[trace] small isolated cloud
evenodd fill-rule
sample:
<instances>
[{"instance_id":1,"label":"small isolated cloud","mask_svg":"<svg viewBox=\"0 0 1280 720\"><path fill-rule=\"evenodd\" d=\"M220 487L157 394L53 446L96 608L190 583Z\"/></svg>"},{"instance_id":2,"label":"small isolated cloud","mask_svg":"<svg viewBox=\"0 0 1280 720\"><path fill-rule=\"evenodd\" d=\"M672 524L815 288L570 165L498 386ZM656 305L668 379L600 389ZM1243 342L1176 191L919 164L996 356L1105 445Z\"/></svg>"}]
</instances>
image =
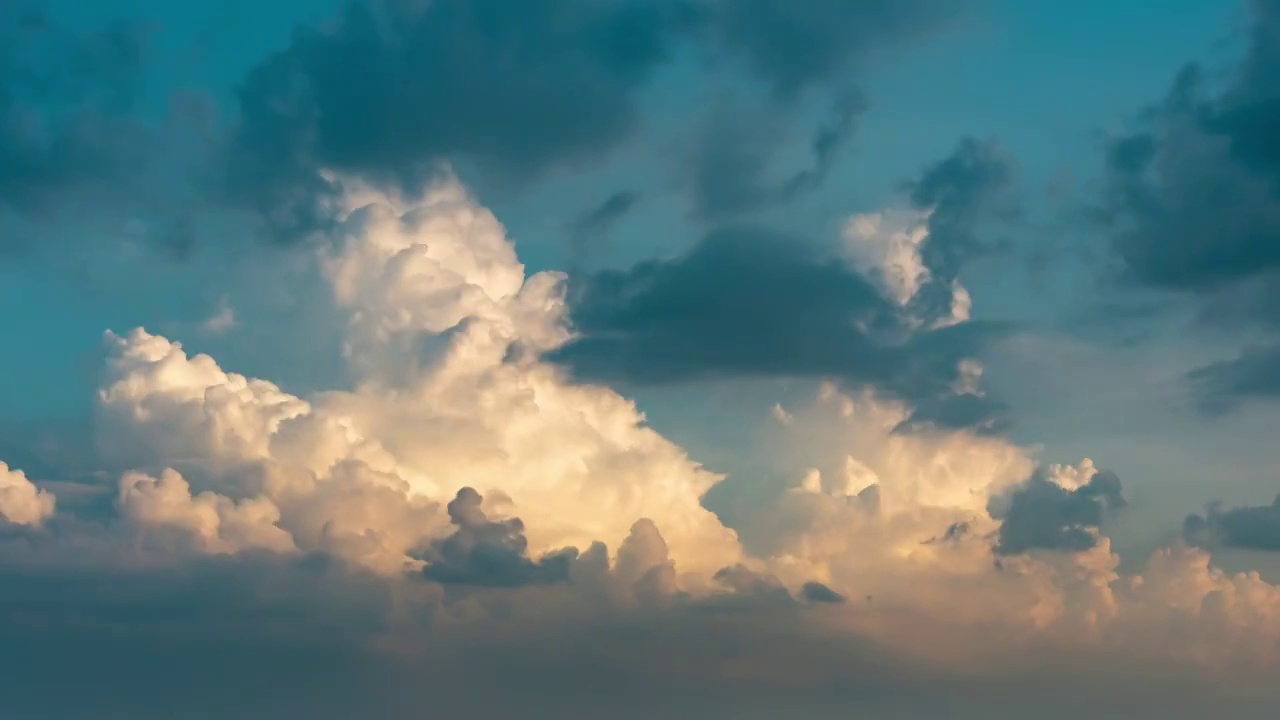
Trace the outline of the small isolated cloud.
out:
<instances>
[{"instance_id":1,"label":"small isolated cloud","mask_svg":"<svg viewBox=\"0 0 1280 720\"><path fill-rule=\"evenodd\" d=\"M17 525L38 526L54 514L56 507L56 497L46 490L38 488L28 479L23 471L9 467L5 462L0 462L0 520Z\"/></svg>"},{"instance_id":2,"label":"small isolated cloud","mask_svg":"<svg viewBox=\"0 0 1280 720\"><path fill-rule=\"evenodd\" d=\"M212 335L218 335L223 334L235 328L238 324L235 311L225 297L219 303L214 313L200 323L201 330Z\"/></svg>"}]
</instances>

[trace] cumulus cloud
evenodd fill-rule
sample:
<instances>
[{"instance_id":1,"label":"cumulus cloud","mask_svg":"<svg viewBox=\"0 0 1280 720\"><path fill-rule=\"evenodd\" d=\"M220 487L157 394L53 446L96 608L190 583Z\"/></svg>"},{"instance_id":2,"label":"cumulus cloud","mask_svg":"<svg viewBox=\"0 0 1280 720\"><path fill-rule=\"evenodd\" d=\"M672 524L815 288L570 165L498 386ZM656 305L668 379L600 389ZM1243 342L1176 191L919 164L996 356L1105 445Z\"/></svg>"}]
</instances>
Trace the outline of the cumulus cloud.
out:
<instances>
[{"instance_id":1,"label":"cumulus cloud","mask_svg":"<svg viewBox=\"0 0 1280 720\"><path fill-rule=\"evenodd\" d=\"M523 523L517 518L490 520L481 507L482 498L474 489L462 488L448 506L449 517L457 529L452 535L433 544L426 554L428 564L424 571L426 577L441 583L503 587L568 581L570 568L577 555L576 550L549 553L536 561L527 557L528 542L524 535Z\"/></svg>"},{"instance_id":2,"label":"cumulus cloud","mask_svg":"<svg viewBox=\"0 0 1280 720\"><path fill-rule=\"evenodd\" d=\"M993 498L991 511L994 516L1002 520L996 550L1002 554L1016 554L1037 548L1082 551L1095 546L1104 511L1124 507L1120 481L1112 472L1094 470L1090 461L1087 465L1079 470L1068 468L1069 481L1051 480L1048 475L1049 470L1040 470L1025 483L1004 497ZM1080 482L1081 474L1090 476L1087 481Z\"/></svg>"},{"instance_id":3,"label":"cumulus cloud","mask_svg":"<svg viewBox=\"0 0 1280 720\"><path fill-rule=\"evenodd\" d=\"M208 355L188 356L179 344L141 330L107 338L111 353L98 407L103 453L136 468L177 464L196 491L211 491L235 501L264 497L280 509L279 524L302 550L328 550L384 568L416 564L416 553L449 531L442 506L464 488L510 499L528 525L529 551L538 554L564 547L586 548L598 540L616 548L638 517L658 522L681 570L713 569L736 554L736 537L698 502L720 478L691 461L683 451L647 427L633 404L607 388L573 385L537 355L568 337L556 273L526 276L499 222L450 180L414 202L376 194L355 195L334 247L318 263L332 285L334 310L347 321L346 355L357 388L300 399L269 382L226 372Z\"/></svg>"},{"instance_id":4,"label":"cumulus cloud","mask_svg":"<svg viewBox=\"0 0 1280 720\"><path fill-rule=\"evenodd\" d=\"M860 710L889 717L942 711L981 688L1020 687L1027 677L1069 697L1083 686L1127 696L1143 678L1230 677L1232 687L1266 687L1278 658L1280 590L1255 574L1229 575L1214 567L1206 551L1181 545L1158 551L1141 573L1123 573L1100 514L1121 504L1119 480L1088 462L1058 467L999 434L935 424L907 427L917 407L905 393L825 383L811 403L773 410L791 483L733 530L702 506L701 497L722 479L645 424L635 405L604 385L580 385L542 356L566 347L573 335L560 274L526 273L497 219L451 179L416 197L397 197L349 183L342 219L313 266L329 283L328 303L344 328L351 387L300 397L141 329L109 336L96 422L101 457L131 469L116 480L110 518L39 506L48 531L0 533L0 602L0 647L23 649L17 677L46 682L60 664L114 656L108 681L86 680L99 709L141 718L170 716L195 698L264 718L295 700L321 717L355 713L331 688L370 698L359 712L381 709L388 688L412 688L411 710L386 700L388 717L420 712L426 702L483 716L668 717L726 708L775 715L798 708ZM831 298L850 297L899 318L900 303L841 256L826 262L792 261ZM214 674L236 689L142 693L113 673L123 658L131 669L163 670L176 688ZM6 466L0 508L11 523L40 491ZM695 309L698 286L677 263L647 270ZM75 716L72 702L20 688L7 702ZM980 394L980 367L957 366L945 392ZM269 694L242 670L265 658L273 662ZM502 689L477 695L478 672ZM1087 669L1064 687L1058 668ZM788 253L764 256L785 271ZM1245 714L1253 699L1228 705Z\"/></svg>"},{"instance_id":5,"label":"cumulus cloud","mask_svg":"<svg viewBox=\"0 0 1280 720\"><path fill-rule=\"evenodd\" d=\"M24 472L0 462L0 518L9 523L19 525L38 526L54 514L56 507L56 497L46 490L38 488L27 478Z\"/></svg>"},{"instance_id":6,"label":"cumulus cloud","mask_svg":"<svg viewBox=\"0 0 1280 720\"><path fill-rule=\"evenodd\" d=\"M945 627L982 626L1011 643L1003 653L1033 638L1052 638L1058 649L1107 646L1109 652L1166 652L1199 662L1220 662L1230 654L1213 636L1218 630L1238 637L1251 622L1259 622L1268 638L1249 642L1241 656L1274 658L1276 619L1267 604L1277 589L1254 574L1231 576L1213 567L1207 553L1180 545L1156 552L1144 571L1126 576L1102 526L1103 512L1124 506L1119 479L1086 460L1074 466L1049 464L1005 438L950 428L904 434L896 430L911 410L900 402L867 393L850 395L828 385L809 407L789 411L795 418L784 430L796 462L816 462L795 474L795 483L766 511L746 522L742 530L754 551L768 557L770 570L807 600L829 597L815 582L859 609L858 629L923 657L975 660L986 651L961 646ZM1174 627L1198 628L1174 644L1159 636ZM927 643L912 625L921 622L940 623Z\"/></svg>"},{"instance_id":7,"label":"cumulus cloud","mask_svg":"<svg viewBox=\"0 0 1280 720\"><path fill-rule=\"evenodd\" d=\"M170 528L186 534L205 552L232 553L254 548L261 548L282 552L294 551L295 547L289 534L276 525L280 518L279 509L267 498L251 498L236 502L209 491L193 496L189 485L181 475L171 469L165 469L158 478L135 472L128 472L121 478L118 505L121 517L145 530Z\"/></svg>"}]
</instances>

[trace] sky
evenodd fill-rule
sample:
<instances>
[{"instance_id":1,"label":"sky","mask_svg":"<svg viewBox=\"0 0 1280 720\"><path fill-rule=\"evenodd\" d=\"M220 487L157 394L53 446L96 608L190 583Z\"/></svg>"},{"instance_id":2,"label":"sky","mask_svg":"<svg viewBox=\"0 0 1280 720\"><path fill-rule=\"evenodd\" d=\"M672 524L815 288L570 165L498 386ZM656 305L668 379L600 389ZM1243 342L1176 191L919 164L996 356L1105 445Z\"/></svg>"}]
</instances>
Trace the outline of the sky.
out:
<instances>
[{"instance_id":1,"label":"sky","mask_svg":"<svg viewBox=\"0 0 1280 720\"><path fill-rule=\"evenodd\" d=\"M1054 2L1035 0L193 0L12 0L0 3L0 493L0 692L5 718L621 718L1125 718L1276 717L1280 691L1280 483L1280 1Z\"/></svg>"}]
</instances>

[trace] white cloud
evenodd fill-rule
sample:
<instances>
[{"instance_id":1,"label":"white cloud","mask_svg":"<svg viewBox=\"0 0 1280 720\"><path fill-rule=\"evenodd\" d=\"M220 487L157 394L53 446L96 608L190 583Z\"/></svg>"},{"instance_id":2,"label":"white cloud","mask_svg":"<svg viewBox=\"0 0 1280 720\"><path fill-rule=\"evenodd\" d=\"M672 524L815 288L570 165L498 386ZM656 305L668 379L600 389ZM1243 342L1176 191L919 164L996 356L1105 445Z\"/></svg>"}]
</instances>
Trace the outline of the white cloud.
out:
<instances>
[{"instance_id":1,"label":"white cloud","mask_svg":"<svg viewBox=\"0 0 1280 720\"><path fill-rule=\"evenodd\" d=\"M993 547L1002 522L991 515L990 507L1029 478L1041 462L1032 451L1004 439L954 429L905 434L894 432L910 409L869 392L852 396L827 385L810 406L789 412L796 420L786 427L797 457L817 465L796 469L794 487L775 507L763 510L743 532L771 539L770 568L793 587L814 578L862 605L861 612L835 621L916 653L958 662L1018 643L1050 641L1062 649L1101 648L1221 664L1245 661L1280 663L1280 589L1255 574L1228 575L1212 566L1207 552L1179 546L1158 550L1142 573L1125 575L1108 537L1095 529L1095 546L1082 552L1035 550L1015 556L999 556ZM1044 465L1044 479L1068 491L1079 490L1099 472L1091 459L1072 465ZM988 627L992 635L981 642L948 640L945 631L928 641L920 637L922 623L938 628ZM1238 636L1238 653L1223 639ZM1239 637L1249 627L1253 637Z\"/></svg>"},{"instance_id":2,"label":"white cloud","mask_svg":"<svg viewBox=\"0 0 1280 720\"><path fill-rule=\"evenodd\" d=\"M574 385L527 350L547 349L568 338L558 275L542 273L526 278L501 225L455 182L446 182L412 203L363 190L368 206L351 206L334 249L321 260L339 310L348 321L347 353L358 384L354 391L324 393L303 401L270 383L223 371L211 357L186 355L179 344L138 329L124 337L110 335L111 356L99 403L106 450L139 467L177 466L198 487L241 500L261 495L281 508L281 524L305 550L331 542L334 533L360 539L357 555L382 568L410 562L409 551L448 529L438 508L463 487L472 487L488 498L509 497L527 526L531 552L538 553L564 546L587 547L597 539L616 549L638 518L652 519L663 534L678 569L706 574L739 558L737 540L699 500L721 478L692 462L683 450L647 427L633 403L604 387Z\"/></svg>"},{"instance_id":3,"label":"white cloud","mask_svg":"<svg viewBox=\"0 0 1280 720\"><path fill-rule=\"evenodd\" d=\"M205 332L212 335L224 334L237 326L237 320L235 312L228 300L224 297L219 303L214 313L200 324L200 328Z\"/></svg>"},{"instance_id":4,"label":"white cloud","mask_svg":"<svg viewBox=\"0 0 1280 720\"><path fill-rule=\"evenodd\" d=\"M23 471L9 467L5 462L0 462L0 518L7 522L20 525L38 526L55 514L56 498L52 493L38 488L28 479Z\"/></svg>"},{"instance_id":5,"label":"white cloud","mask_svg":"<svg viewBox=\"0 0 1280 720\"><path fill-rule=\"evenodd\" d=\"M290 535L276 525L280 518L279 509L268 499L260 497L247 499L237 502L208 491L193 496L189 485L180 474L171 469L164 469L157 478L136 472L127 472L121 480L117 505L122 517L146 529L154 527L175 528L189 533L206 552L231 553L257 548L286 552L296 550Z\"/></svg>"},{"instance_id":6,"label":"white cloud","mask_svg":"<svg viewBox=\"0 0 1280 720\"><path fill-rule=\"evenodd\" d=\"M845 222L842 235L844 255L855 268L875 283L884 297L902 307L908 306L921 290L933 277L922 256L922 249L928 238L931 211L892 209L879 212L853 215ZM952 280L950 314L937 318L929 324L933 327L949 326L970 320L973 301L968 291L958 280Z\"/></svg>"}]
</instances>

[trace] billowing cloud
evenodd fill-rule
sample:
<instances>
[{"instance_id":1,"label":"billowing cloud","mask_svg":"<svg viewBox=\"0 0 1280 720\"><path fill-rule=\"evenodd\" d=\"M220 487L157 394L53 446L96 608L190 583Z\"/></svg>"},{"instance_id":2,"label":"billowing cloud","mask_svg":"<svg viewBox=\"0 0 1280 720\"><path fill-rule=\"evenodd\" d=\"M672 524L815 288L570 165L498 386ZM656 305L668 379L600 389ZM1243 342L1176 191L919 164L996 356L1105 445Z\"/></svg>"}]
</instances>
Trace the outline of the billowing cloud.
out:
<instances>
[{"instance_id":1,"label":"billowing cloud","mask_svg":"<svg viewBox=\"0 0 1280 720\"><path fill-rule=\"evenodd\" d=\"M1187 379L1199 393L1201 408L1212 413L1227 409L1240 402L1251 399L1274 399L1280 397L1280 344L1245 347L1236 357L1215 362L1192 370L1187 373Z\"/></svg>"},{"instance_id":2,"label":"billowing cloud","mask_svg":"<svg viewBox=\"0 0 1280 720\"><path fill-rule=\"evenodd\" d=\"M1038 471L1025 483L1003 497L993 498L991 514L1001 520L997 549L1001 554L1017 554L1036 548L1078 551L1088 550L1097 544L1097 531L1101 524L1104 511L1124 506L1120 481L1113 473L1089 469L1085 474L1091 475L1082 485L1079 481L1079 472L1069 473L1076 476L1066 483L1050 480L1044 471Z\"/></svg>"},{"instance_id":3,"label":"billowing cloud","mask_svg":"<svg viewBox=\"0 0 1280 720\"><path fill-rule=\"evenodd\" d=\"M446 180L417 197L389 195L348 181L339 223L312 266L328 282L327 304L343 327L350 388L299 396L143 330L109 335L95 428L103 464L132 468L114 478L110 516L58 507L19 472L0 467L0 510L11 524L44 525L0 532L0 645L15 654L9 705L21 716L83 714L68 693L48 693L50 678L85 669L84 694L99 712L165 718L199 703L248 718L277 715L282 702L322 717L374 711L392 717L421 714L423 707L488 717L672 717L718 709L773 716L811 707L816 717L856 710L888 717L940 711L976 697L975 713L1042 712L1045 693L1073 697L1087 687L1122 708L1166 682L1179 712L1199 701L1186 687L1188 675L1263 694L1222 701L1241 717L1276 701L1270 679L1280 658L1280 591L1256 574L1230 575L1214 567L1207 551L1179 544L1157 551L1140 573L1123 572L1100 514L1120 504L1119 480L1088 462L1059 467L997 433L910 421L919 406L886 375L866 375L873 388L825 383L812 401L774 409L789 484L732 530L701 505L702 496L722 479L645 424L635 405L604 385L580 384L543 356L570 346L574 332L559 273L526 273L498 220L454 180ZM730 242L710 255L749 280L797 275L792 287L837 304L833 314L864 306L883 314L889 330L909 316L900 300L842 256L796 260L765 237L757 260ZM659 319L617 311L659 337L682 320L658 300L698 309L701 272L689 258L643 270L675 293L638 297ZM980 394L980 368L969 361L938 385L951 395ZM1017 689L1032 680L1042 690L1027 698ZM147 691L134 675L165 679Z\"/></svg>"},{"instance_id":4,"label":"billowing cloud","mask_svg":"<svg viewBox=\"0 0 1280 720\"><path fill-rule=\"evenodd\" d=\"M426 553L427 565L423 572L426 577L441 583L500 587L567 582L571 566L577 555L576 550L553 552L533 561L527 557L528 544L520 518L489 519L481 507L482 497L472 488L462 488L448 506L448 513L456 529L452 535L435 543Z\"/></svg>"},{"instance_id":5,"label":"billowing cloud","mask_svg":"<svg viewBox=\"0 0 1280 720\"><path fill-rule=\"evenodd\" d=\"M173 512L198 518L205 537L219 537L216 519L252 510L257 521L278 507L278 524L303 551L324 550L385 569L418 564L417 555L449 532L444 506L465 488L515 504L528 528L528 548L536 555L564 547L586 548L598 540L616 548L639 517L657 522L681 570L712 569L736 554L736 539L698 501L720 478L691 461L680 449L644 425L633 404L605 388L572 385L537 355L567 338L558 274L542 273L527 278L499 222L450 180L414 203L376 194L351 196L352 210L318 264L332 284L334 309L347 319L346 355L357 389L300 399L267 382L224 371L207 355L188 356L179 344L141 330L107 338L112 352L99 402L102 451L124 466L161 467L175 463L195 494L193 501L178 477L140 483L140 488L174 498Z\"/></svg>"},{"instance_id":6,"label":"billowing cloud","mask_svg":"<svg viewBox=\"0 0 1280 720\"><path fill-rule=\"evenodd\" d=\"M18 469L11 468L6 464L0 461L0 520L17 525L40 525L56 511L56 497L46 490L37 488L26 476L24 472Z\"/></svg>"}]
</instances>

